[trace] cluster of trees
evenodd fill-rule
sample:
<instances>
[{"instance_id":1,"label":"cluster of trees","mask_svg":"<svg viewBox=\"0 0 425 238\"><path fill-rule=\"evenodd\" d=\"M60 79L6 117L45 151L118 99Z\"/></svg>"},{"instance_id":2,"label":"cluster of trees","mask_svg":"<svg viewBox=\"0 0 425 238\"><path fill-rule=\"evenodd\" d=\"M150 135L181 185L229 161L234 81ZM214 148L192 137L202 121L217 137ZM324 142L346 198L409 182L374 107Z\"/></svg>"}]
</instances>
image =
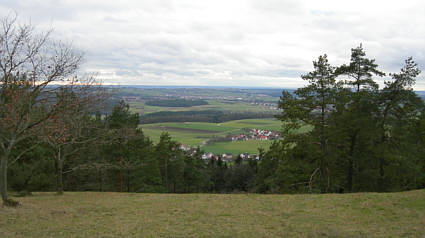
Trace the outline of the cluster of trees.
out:
<instances>
[{"instance_id":1,"label":"cluster of trees","mask_svg":"<svg viewBox=\"0 0 425 238\"><path fill-rule=\"evenodd\" d=\"M145 104L150 106L169 107L190 107L195 106L208 105L208 102L204 100L196 100L176 99L163 99L161 100L154 100L146 101Z\"/></svg>"},{"instance_id":2,"label":"cluster of trees","mask_svg":"<svg viewBox=\"0 0 425 238\"><path fill-rule=\"evenodd\" d=\"M421 188L425 187L425 179L424 126L425 122L424 103L414 92L412 88L420 71L414 61L410 58L405 61L405 65L399 73L388 74L388 79L381 90L372 76L385 76L373 59L368 59L361 45L351 50L351 62L335 68L329 64L326 54L313 61L314 71L302 76L309 84L291 93L284 91L278 105L283 112L277 117L284 122L283 139L275 144L263 155L257 180L261 192L300 192L315 191L319 192L394 191ZM297 129L306 124L314 126L309 133L294 133Z\"/></svg>"},{"instance_id":3,"label":"cluster of trees","mask_svg":"<svg viewBox=\"0 0 425 238\"><path fill-rule=\"evenodd\" d=\"M162 111L153 113L145 114L140 117L140 123L145 124L153 123L174 122L188 122L186 121L195 122L204 122L219 123L234 120L248 119L263 118L270 118L274 116L274 113L258 112L231 112L231 113L223 111L211 110L203 110L201 111Z\"/></svg>"},{"instance_id":4,"label":"cluster of trees","mask_svg":"<svg viewBox=\"0 0 425 238\"><path fill-rule=\"evenodd\" d=\"M154 144L138 127L138 114L130 113L128 104L120 102L109 115L88 118L92 125L92 130L87 130L85 144L74 144L67 150L61 151L63 157L61 171L56 170L58 163L50 159L59 157L48 143L38 144L31 152L26 154L9 168L10 182L9 188L23 194L33 191L46 191L55 190L60 194L63 190L72 191L108 191L131 192L161 192L180 193L252 191L255 184L255 173L258 161L253 160L243 163L241 158L237 159L232 166L220 159L212 159L207 161L202 159L203 152L199 149L188 151L181 150L178 142L172 140L166 132L162 134L158 143ZM30 140L20 145L24 147L32 146ZM74 151L73 155L64 153Z\"/></svg>"}]
</instances>

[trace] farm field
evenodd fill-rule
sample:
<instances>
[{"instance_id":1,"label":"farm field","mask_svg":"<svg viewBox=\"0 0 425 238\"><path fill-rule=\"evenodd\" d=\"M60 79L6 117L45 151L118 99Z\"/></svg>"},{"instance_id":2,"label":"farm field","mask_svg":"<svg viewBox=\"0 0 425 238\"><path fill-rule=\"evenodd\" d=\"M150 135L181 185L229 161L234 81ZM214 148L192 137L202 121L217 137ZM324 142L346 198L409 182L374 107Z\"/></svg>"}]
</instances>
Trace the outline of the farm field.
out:
<instances>
[{"instance_id":1,"label":"farm field","mask_svg":"<svg viewBox=\"0 0 425 238\"><path fill-rule=\"evenodd\" d=\"M62 197L50 193L34 193L34 196L14 198L22 204L18 208L0 207L0 237L175 237L328 237L425 237L425 190L394 193L314 194L294 195L228 194L146 194L99 192L66 192Z\"/></svg>"},{"instance_id":2,"label":"farm field","mask_svg":"<svg viewBox=\"0 0 425 238\"><path fill-rule=\"evenodd\" d=\"M252 141L222 142L216 143L204 147L204 144L209 140L215 137L224 137L229 134L234 134L243 133L244 128L262 129L267 130L279 131L281 127L281 122L274 119L247 119L243 120L238 120L221 123L188 122L184 123L166 123L144 124L140 126L145 134L151 137L154 143L157 143L162 132L167 131L173 139L188 146L201 146L202 149L207 152L220 153L235 153L237 154L246 152L249 153L254 154L258 153L258 147L267 149L272 142L270 141Z\"/></svg>"},{"instance_id":3,"label":"farm field","mask_svg":"<svg viewBox=\"0 0 425 238\"><path fill-rule=\"evenodd\" d=\"M136 113L146 114L163 111L177 112L178 111L201 111L208 110L225 111L243 113L247 112L266 113L277 113L278 110L270 107L251 103L247 102L237 102L222 100L206 100L208 103L208 105L195 106L189 107L167 107L153 106L147 105L141 101L133 101L129 102L130 108L132 112L138 112Z\"/></svg>"},{"instance_id":4,"label":"farm field","mask_svg":"<svg viewBox=\"0 0 425 238\"><path fill-rule=\"evenodd\" d=\"M142 96L145 98L172 98L184 96L189 96L193 98L209 98L232 99L254 100L261 99L262 101L275 102L281 95L283 89L273 88L264 89L246 88L237 88L215 87L162 87L141 87L134 85L128 85L116 88L118 94L122 96Z\"/></svg>"},{"instance_id":5,"label":"farm field","mask_svg":"<svg viewBox=\"0 0 425 238\"><path fill-rule=\"evenodd\" d=\"M126 86L113 89L115 93L114 96L115 100L119 100L124 99L130 106L130 110L144 115L157 112L166 111L172 112L183 111L202 111L209 110L242 113L263 113L274 114L279 111L275 108L283 89L263 89L223 88L180 88L176 87L164 88L155 88L131 86ZM189 107L163 107L146 105L145 102L152 100L169 100L172 99L203 100L208 101L208 105L195 106Z\"/></svg>"}]
</instances>

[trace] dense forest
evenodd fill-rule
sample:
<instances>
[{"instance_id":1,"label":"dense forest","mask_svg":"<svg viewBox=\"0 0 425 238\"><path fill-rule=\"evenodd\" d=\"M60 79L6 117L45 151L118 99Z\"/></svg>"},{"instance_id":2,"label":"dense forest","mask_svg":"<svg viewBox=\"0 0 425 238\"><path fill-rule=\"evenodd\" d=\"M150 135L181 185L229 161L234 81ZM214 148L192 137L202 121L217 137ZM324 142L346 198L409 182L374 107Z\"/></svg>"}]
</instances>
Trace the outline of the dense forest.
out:
<instances>
[{"instance_id":1,"label":"dense forest","mask_svg":"<svg viewBox=\"0 0 425 238\"><path fill-rule=\"evenodd\" d=\"M425 117L423 100L416 95L412 88L420 72L415 62L409 57L399 73L387 74L379 70L375 60L367 58L361 45L351 50L351 59L349 63L337 67L330 65L325 54L313 62L314 70L302 76L308 85L293 91L283 91L279 103L281 113L276 117L282 121L282 139L276 141L267 151L259 150L259 159L243 159L237 155L232 162L225 162L220 157L207 160L202 159L203 149L182 150L179 143L175 141L166 133L162 134L159 142L155 144L138 127L139 122L150 119L130 111L129 105L122 101L114 105L111 113L101 113L109 94L93 77L81 78L74 76L83 58L66 45L56 44L56 54L49 54L48 34L44 38L34 37L33 27L20 25L18 32L15 20L3 22L3 35L8 36L0 39L0 106L0 190L4 204L14 204L7 193L11 190L23 195L35 191L83 191L160 192L184 193L203 192L219 193L226 192L293 193L313 192L318 193L372 191L398 191L425 187ZM162 118L169 118L175 121L183 121L190 117L198 117L213 122L253 117L258 115L222 113L211 112L151 114L150 120L157 122ZM387 76L384 87L380 89L374 78ZM296 133L297 129L306 125L312 125L312 130L302 133ZM61 82L54 87L47 87L56 82Z\"/></svg>"}]
</instances>

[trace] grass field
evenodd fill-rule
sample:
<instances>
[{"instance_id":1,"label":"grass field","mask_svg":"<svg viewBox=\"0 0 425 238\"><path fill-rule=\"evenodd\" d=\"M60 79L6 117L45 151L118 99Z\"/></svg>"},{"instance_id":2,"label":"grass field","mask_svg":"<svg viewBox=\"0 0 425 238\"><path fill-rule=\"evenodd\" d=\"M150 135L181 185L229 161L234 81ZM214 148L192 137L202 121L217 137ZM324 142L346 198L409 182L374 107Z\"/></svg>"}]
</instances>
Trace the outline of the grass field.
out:
<instances>
[{"instance_id":1,"label":"grass field","mask_svg":"<svg viewBox=\"0 0 425 238\"><path fill-rule=\"evenodd\" d=\"M253 154L257 153L259 147L267 149L271 143L271 141L250 141L228 142L222 142L203 147L203 143L214 137L223 137L229 134L233 134L242 133L244 128L251 128L268 130L279 131L281 127L281 122L274 119L247 119L245 120L238 120L221 123L185 122L187 123L164 123L146 124L140 125L144 133L150 137L155 143L159 141L160 134L164 131L166 131L171 135L174 140L189 146L201 146L206 152L221 153L229 153L238 154L246 152Z\"/></svg>"},{"instance_id":2,"label":"grass field","mask_svg":"<svg viewBox=\"0 0 425 238\"><path fill-rule=\"evenodd\" d=\"M140 125L144 133L152 139L154 143L158 143L161 133L166 130L174 140L189 146L200 146L206 152L212 152L216 154L231 153L235 155L238 154L243 153L258 154L258 148L268 149L272 142L273 141L261 141L255 140L231 142L219 142L204 146L203 144L210 139L214 137L224 137L229 134L233 135L243 132L244 128L269 130L274 131L280 131L282 123L281 121L274 119L247 119L243 120L237 120L221 123L188 122L182 123L164 123L146 124ZM308 125L304 127L300 128L298 132L305 132L311 129Z\"/></svg>"},{"instance_id":3,"label":"grass field","mask_svg":"<svg viewBox=\"0 0 425 238\"><path fill-rule=\"evenodd\" d=\"M0 237L170 237L330 237L425 237L425 190L396 193L366 193L344 194L308 195L208 194L141 194L82 192L69 192L62 196L57 196L51 193L35 193L35 196L16 198L22 205L17 208L0 207Z\"/></svg>"},{"instance_id":4,"label":"grass field","mask_svg":"<svg viewBox=\"0 0 425 238\"><path fill-rule=\"evenodd\" d=\"M260 113L258 112L266 113L264 112L273 113L277 113L278 111L269 107L270 106L265 106L253 104L246 102L234 102L222 100L207 100L209 104L207 105L196 106L188 107L168 107L150 106L143 103L145 102L137 102L133 101L129 103L131 111L139 113L146 114L163 111L170 111L174 112L179 111L193 111L214 110L230 112L240 112L238 113L247 112L255 112Z\"/></svg>"}]
</instances>

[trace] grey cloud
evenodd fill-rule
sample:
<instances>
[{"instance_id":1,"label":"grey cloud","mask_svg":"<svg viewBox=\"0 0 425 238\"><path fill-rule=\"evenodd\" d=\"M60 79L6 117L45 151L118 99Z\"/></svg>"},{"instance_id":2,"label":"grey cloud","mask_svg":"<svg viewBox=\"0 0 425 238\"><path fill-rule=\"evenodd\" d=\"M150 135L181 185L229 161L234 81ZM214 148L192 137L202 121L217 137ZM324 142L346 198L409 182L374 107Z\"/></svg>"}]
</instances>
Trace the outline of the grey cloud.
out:
<instances>
[{"instance_id":1,"label":"grey cloud","mask_svg":"<svg viewBox=\"0 0 425 238\"><path fill-rule=\"evenodd\" d=\"M403 65L403 60L411 55L421 68L425 68L425 46L423 42L425 35L425 18L423 11L425 4L420 1L386 3L388 9L374 8L373 3L363 0L359 0L361 5L368 3L368 8L357 8L353 2L347 5L341 3L286 0L237 0L233 1L155 0L133 1L129 0L113 1L78 0L68 1L37 1L7 0L0 3L0 13L4 15L11 11L16 11L22 21L30 20L38 27L42 29L53 27L57 38L71 39L78 48L85 52L86 62L81 70L96 71L111 83L197 85L249 85L253 86L272 85L281 87L299 85L303 85L300 75L313 69L312 62L320 55L327 53L332 64L338 65L349 61L350 49L362 42L369 57L374 58L384 71L397 72ZM425 89L422 74L418 84Z\"/></svg>"}]
</instances>

